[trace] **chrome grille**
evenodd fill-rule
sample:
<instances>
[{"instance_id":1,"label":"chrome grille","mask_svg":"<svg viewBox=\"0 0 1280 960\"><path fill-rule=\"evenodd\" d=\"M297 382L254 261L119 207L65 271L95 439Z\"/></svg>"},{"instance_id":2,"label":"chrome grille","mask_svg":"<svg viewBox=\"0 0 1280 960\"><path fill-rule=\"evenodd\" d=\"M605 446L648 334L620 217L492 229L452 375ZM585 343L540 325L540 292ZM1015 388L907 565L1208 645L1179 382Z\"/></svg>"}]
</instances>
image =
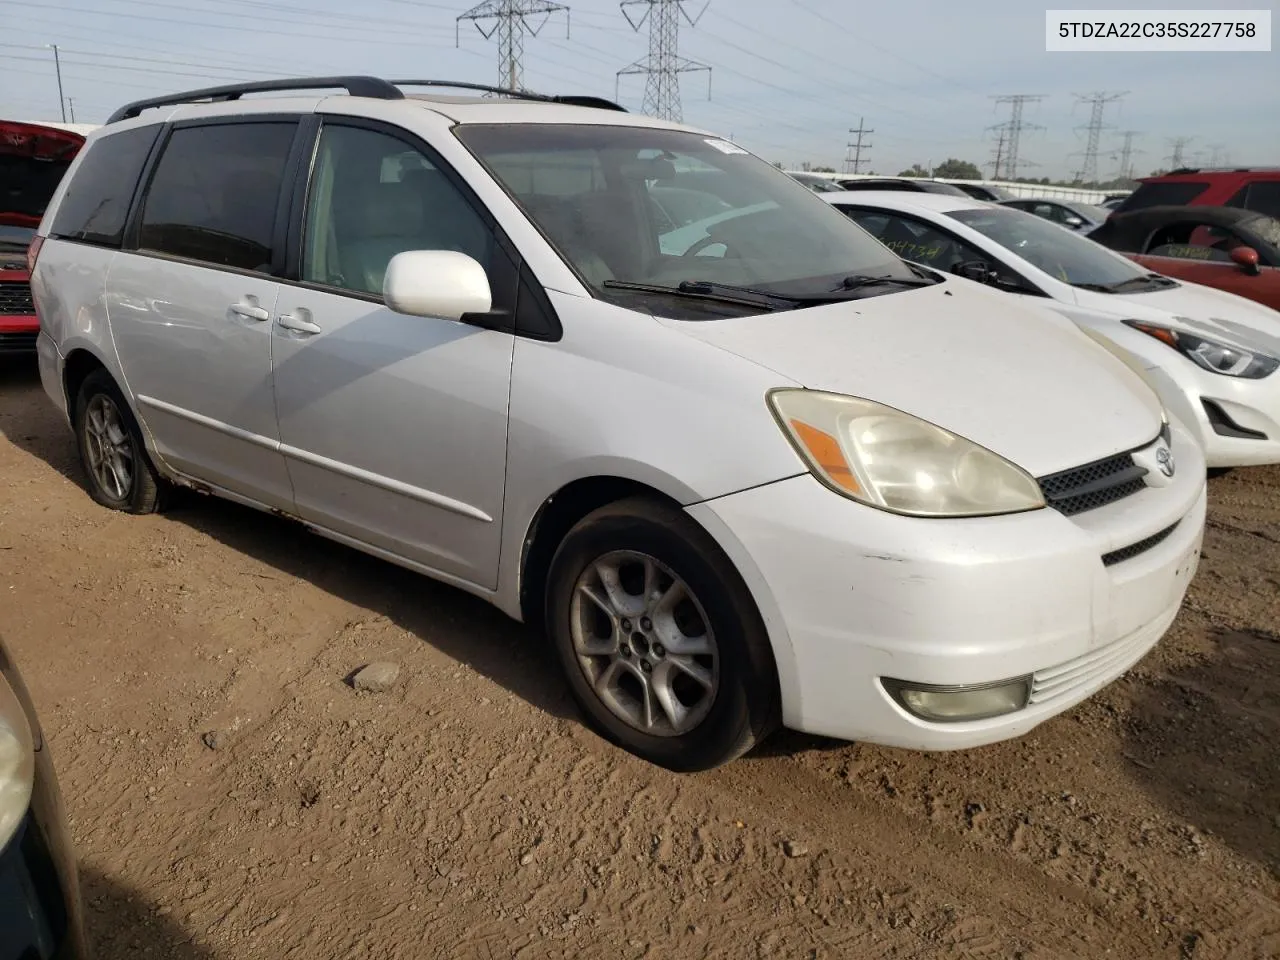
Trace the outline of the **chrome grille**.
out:
<instances>
[{"instance_id":1,"label":"chrome grille","mask_svg":"<svg viewBox=\"0 0 1280 960\"><path fill-rule=\"evenodd\" d=\"M0 315L34 315L35 311L29 283L18 281L2 281L0 285Z\"/></svg>"}]
</instances>

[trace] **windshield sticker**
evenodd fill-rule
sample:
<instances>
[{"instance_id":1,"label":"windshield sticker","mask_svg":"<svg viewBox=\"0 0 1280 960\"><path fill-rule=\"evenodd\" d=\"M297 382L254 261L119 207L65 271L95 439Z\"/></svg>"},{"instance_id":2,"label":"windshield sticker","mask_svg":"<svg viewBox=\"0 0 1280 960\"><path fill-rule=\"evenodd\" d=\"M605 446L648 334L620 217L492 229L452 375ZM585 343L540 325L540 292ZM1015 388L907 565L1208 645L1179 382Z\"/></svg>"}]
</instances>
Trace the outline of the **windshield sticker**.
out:
<instances>
[{"instance_id":1,"label":"windshield sticker","mask_svg":"<svg viewBox=\"0 0 1280 960\"><path fill-rule=\"evenodd\" d=\"M721 152L730 155L739 154L744 155L748 153L745 149L741 148L730 142L720 139L705 139L705 141L708 145Z\"/></svg>"}]
</instances>

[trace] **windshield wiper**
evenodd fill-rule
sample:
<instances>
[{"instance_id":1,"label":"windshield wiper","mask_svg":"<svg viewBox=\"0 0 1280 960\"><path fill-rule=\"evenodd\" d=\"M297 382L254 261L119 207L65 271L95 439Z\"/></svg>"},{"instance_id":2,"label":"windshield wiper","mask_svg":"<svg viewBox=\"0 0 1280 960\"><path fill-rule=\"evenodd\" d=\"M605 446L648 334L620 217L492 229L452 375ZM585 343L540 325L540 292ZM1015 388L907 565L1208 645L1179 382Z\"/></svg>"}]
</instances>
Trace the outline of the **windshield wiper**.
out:
<instances>
[{"instance_id":1,"label":"windshield wiper","mask_svg":"<svg viewBox=\"0 0 1280 960\"><path fill-rule=\"evenodd\" d=\"M892 284L909 287L922 287L935 285L938 281L931 278L902 278L885 275L876 277L864 275L853 275L844 278L831 293L839 293L856 290L869 286L885 284Z\"/></svg>"},{"instance_id":2,"label":"windshield wiper","mask_svg":"<svg viewBox=\"0 0 1280 960\"><path fill-rule=\"evenodd\" d=\"M610 289L659 294L774 310L793 308L799 303L798 299L779 296L749 288L698 281L683 281L676 287L653 284L611 280L605 280L602 285Z\"/></svg>"},{"instance_id":3,"label":"windshield wiper","mask_svg":"<svg viewBox=\"0 0 1280 960\"><path fill-rule=\"evenodd\" d=\"M1176 286L1176 281L1164 276L1153 273L1148 273L1111 285L1112 292L1119 292L1123 290L1141 286L1157 286L1161 287Z\"/></svg>"},{"instance_id":4,"label":"windshield wiper","mask_svg":"<svg viewBox=\"0 0 1280 960\"><path fill-rule=\"evenodd\" d=\"M1153 286L1164 287L1177 286L1176 281L1158 274L1144 274L1111 284L1091 283L1082 282L1071 284L1077 288L1109 294L1114 294L1138 287L1149 287Z\"/></svg>"}]
</instances>

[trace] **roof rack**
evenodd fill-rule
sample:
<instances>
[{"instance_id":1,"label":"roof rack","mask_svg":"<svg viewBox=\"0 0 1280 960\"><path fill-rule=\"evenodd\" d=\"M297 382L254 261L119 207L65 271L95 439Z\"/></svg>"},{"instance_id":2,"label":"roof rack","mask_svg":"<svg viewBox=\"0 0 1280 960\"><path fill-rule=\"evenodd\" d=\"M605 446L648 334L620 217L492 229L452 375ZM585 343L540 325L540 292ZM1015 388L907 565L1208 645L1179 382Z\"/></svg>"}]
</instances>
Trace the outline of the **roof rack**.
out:
<instances>
[{"instance_id":1,"label":"roof rack","mask_svg":"<svg viewBox=\"0 0 1280 960\"><path fill-rule=\"evenodd\" d=\"M407 79L388 81L396 87L440 87L485 92L528 101L548 102L624 112L628 112L626 108L613 101L604 98L587 95L547 95L534 92L467 82L436 80Z\"/></svg>"},{"instance_id":2,"label":"roof rack","mask_svg":"<svg viewBox=\"0 0 1280 960\"><path fill-rule=\"evenodd\" d=\"M118 109L107 118L107 124L137 117L144 109L204 101L219 102L237 100L244 94L250 93L342 88L350 95L385 100L403 99L404 93L386 80L369 76L334 76L275 80L254 81L207 88L132 102Z\"/></svg>"}]
</instances>

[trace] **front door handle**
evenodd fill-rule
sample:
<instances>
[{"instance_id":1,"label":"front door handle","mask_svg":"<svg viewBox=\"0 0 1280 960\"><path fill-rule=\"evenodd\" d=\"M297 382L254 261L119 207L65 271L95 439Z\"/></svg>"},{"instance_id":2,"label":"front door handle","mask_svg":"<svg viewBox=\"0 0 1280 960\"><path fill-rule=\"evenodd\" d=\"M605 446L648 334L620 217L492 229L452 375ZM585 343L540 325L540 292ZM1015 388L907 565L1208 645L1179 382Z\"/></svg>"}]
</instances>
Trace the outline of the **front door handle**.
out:
<instances>
[{"instance_id":1,"label":"front door handle","mask_svg":"<svg viewBox=\"0 0 1280 960\"><path fill-rule=\"evenodd\" d=\"M278 317L278 322L284 329L313 334L318 334L322 332L321 326L311 320L309 310L302 309L293 314L283 314Z\"/></svg>"},{"instance_id":2,"label":"front door handle","mask_svg":"<svg viewBox=\"0 0 1280 960\"><path fill-rule=\"evenodd\" d=\"M251 302L239 302L232 304L229 308L229 312L235 315L248 319L259 321L266 321L270 319L270 312L266 309Z\"/></svg>"}]
</instances>

